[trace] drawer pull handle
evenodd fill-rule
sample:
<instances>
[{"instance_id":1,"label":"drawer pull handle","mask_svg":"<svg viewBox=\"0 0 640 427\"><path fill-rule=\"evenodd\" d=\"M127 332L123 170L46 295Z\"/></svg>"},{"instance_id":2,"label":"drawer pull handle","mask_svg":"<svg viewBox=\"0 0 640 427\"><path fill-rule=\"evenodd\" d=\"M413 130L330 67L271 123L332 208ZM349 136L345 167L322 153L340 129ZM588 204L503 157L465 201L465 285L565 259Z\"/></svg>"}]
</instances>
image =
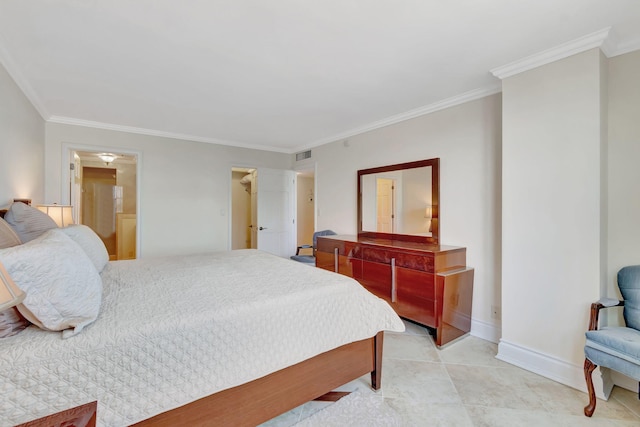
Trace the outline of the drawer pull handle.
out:
<instances>
[{"instance_id":1,"label":"drawer pull handle","mask_svg":"<svg viewBox=\"0 0 640 427\"><path fill-rule=\"evenodd\" d=\"M337 274L338 272L338 261L339 257L338 252L339 254L339 250L336 246L336 248L334 248L334 270Z\"/></svg>"},{"instance_id":2,"label":"drawer pull handle","mask_svg":"<svg viewBox=\"0 0 640 427\"><path fill-rule=\"evenodd\" d=\"M396 273L395 258L391 258L391 300L392 302L396 302L397 298L397 292Z\"/></svg>"}]
</instances>

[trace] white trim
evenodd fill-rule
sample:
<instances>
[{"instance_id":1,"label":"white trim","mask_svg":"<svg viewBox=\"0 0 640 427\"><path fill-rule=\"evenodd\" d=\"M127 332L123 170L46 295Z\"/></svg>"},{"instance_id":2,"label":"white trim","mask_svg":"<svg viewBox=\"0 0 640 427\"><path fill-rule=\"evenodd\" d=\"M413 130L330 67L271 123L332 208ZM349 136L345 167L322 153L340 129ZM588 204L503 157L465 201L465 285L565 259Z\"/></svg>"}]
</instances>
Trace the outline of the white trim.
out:
<instances>
[{"instance_id":1,"label":"white trim","mask_svg":"<svg viewBox=\"0 0 640 427\"><path fill-rule=\"evenodd\" d=\"M609 34L611 28L609 27L576 39L555 47L502 66L489 70L493 75L501 79L503 79L528 70L563 59L596 47L602 47ZM605 47L606 50L612 50L609 48Z\"/></svg>"},{"instance_id":2,"label":"white trim","mask_svg":"<svg viewBox=\"0 0 640 427\"><path fill-rule=\"evenodd\" d=\"M101 129L117 131L138 134L199 142L253 149L259 150L286 153L290 155L293 151L278 147L247 144L234 141L176 133L136 127L113 124L59 116L51 116L48 121L54 123L73 125Z\"/></svg>"},{"instance_id":3,"label":"white trim","mask_svg":"<svg viewBox=\"0 0 640 427\"><path fill-rule=\"evenodd\" d=\"M574 364L520 345L501 339L498 348L498 353L496 358L524 369L584 392L587 392L583 369L583 365L577 366ZM598 375L601 369L597 368L592 375L595 392L597 397L601 399L607 400L611 392L613 385L608 375ZM602 381L598 380L600 377Z\"/></svg>"},{"instance_id":4,"label":"white trim","mask_svg":"<svg viewBox=\"0 0 640 427\"><path fill-rule=\"evenodd\" d=\"M86 145L64 142L60 145L62 150L61 157L62 162L61 173L61 203L69 204L71 196L69 187L70 179L70 172L69 165L71 162L70 151L106 152L113 152L137 156L136 175L136 259L142 258L142 220L141 222L142 212L141 194L142 186L142 167L143 155L142 151L125 149L117 147Z\"/></svg>"},{"instance_id":5,"label":"white trim","mask_svg":"<svg viewBox=\"0 0 640 427\"><path fill-rule=\"evenodd\" d=\"M470 334L475 337L481 338L481 339L495 343L499 342L502 334L501 327L498 325L493 324L475 319L472 318L471 323L471 329Z\"/></svg>"},{"instance_id":6,"label":"white trim","mask_svg":"<svg viewBox=\"0 0 640 427\"><path fill-rule=\"evenodd\" d=\"M317 140L309 144L297 147L293 152L303 151L335 141L347 138L384 127L441 110L482 98L501 92L501 84L497 83L483 88L476 89L415 109L378 121L335 135Z\"/></svg>"},{"instance_id":7,"label":"white trim","mask_svg":"<svg viewBox=\"0 0 640 427\"><path fill-rule=\"evenodd\" d=\"M0 35L0 62L17 85L45 121L50 117L50 114L32 87L19 71L15 62L9 53L5 48L6 43Z\"/></svg>"}]
</instances>

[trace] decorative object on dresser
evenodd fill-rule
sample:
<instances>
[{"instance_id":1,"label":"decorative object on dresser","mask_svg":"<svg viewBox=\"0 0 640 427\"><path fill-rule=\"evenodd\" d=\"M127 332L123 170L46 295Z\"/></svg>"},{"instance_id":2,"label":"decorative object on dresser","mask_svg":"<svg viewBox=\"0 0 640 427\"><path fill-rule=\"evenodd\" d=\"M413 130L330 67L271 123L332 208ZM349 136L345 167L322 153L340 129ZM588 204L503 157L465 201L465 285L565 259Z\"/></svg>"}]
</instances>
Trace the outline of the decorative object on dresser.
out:
<instances>
[{"instance_id":1,"label":"decorative object on dresser","mask_svg":"<svg viewBox=\"0 0 640 427\"><path fill-rule=\"evenodd\" d=\"M474 270L466 266L466 248L440 245L439 226L439 158L367 169L358 171L358 236L344 235L318 237L315 266L354 278L371 292L387 301L400 316L429 327L435 331L436 344L440 347L470 332Z\"/></svg>"}]
</instances>

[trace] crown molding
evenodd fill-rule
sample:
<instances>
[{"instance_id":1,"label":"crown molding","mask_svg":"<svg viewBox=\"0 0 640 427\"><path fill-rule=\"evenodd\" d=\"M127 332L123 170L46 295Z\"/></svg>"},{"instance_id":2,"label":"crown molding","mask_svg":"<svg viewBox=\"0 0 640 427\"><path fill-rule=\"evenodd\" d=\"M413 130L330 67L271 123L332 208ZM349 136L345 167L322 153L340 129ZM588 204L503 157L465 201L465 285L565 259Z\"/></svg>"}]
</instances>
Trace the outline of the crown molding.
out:
<instances>
[{"instance_id":1,"label":"crown molding","mask_svg":"<svg viewBox=\"0 0 640 427\"><path fill-rule=\"evenodd\" d=\"M503 79L540 66L563 59L596 47L601 48L605 45L606 50L612 51L610 44L604 45L610 34L611 26L568 42L558 46L524 58L520 60L489 70L497 78Z\"/></svg>"},{"instance_id":2,"label":"crown molding","mask_svg":"<svg viewBox=\"0 0 640 427\"><path fill-rule=\"evenodd\" d=\"M235 141L204 137L156 130L136 127L119 125L73 118L58 116L51 116L47 121L52 123L81 126L86 127L107 130L131 133L152 136L207 143L266 151L278 152L291 154L293 151L279 147L247 144Z\"/></svg>"},{"instance_id":3,"label":"crown molding","mask_svg":"<svg viewBox=\"0 0 640 427\"><path fill-rule=\"evenodd\" d=\"M32 87L19 71L19 69L16 65L14 60L4 46L7 45L0 34L0 62L7 71L7 72L34 107L45 121L50 117L50 114Z\"/></svg>"},{"instance_id":4,"label":"crown molding","mask_svg":"<svg viewBox=\"0 0 640 427\"><path fill-rule=\"evenodd\" d=\"M501 92L501 83L499 83L470 91L415 109L396 115L335 135L317 140L311 143L296 148L294 152L302 151L336 141L347 138L404 121L458 105L475 100Z\"/></svg>"}]
</instances>

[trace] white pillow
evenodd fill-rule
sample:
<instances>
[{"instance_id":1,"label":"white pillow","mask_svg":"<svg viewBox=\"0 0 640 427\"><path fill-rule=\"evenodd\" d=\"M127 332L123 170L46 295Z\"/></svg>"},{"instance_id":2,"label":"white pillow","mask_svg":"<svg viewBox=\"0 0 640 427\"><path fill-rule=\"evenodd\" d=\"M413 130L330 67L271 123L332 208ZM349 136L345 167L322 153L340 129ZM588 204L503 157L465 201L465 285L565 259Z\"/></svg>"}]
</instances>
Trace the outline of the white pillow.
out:
<instances>
[{"instance_id":1,"label":"white pillow","mask_svg":"<svg viewBox=\"0 0 640 427\"><path fill-rule=\"evenodd\" d=\"M102 284L101 279L93 264L84 251L63 232L56 228L25 244L0 250L0 260L18 287L26 293L26 298L17 308L25 318L40 328L55 331L63 331L63 339L81 332L83 328L94 321L99 313L102 295Z\"/></svg>"},{"instance_id":2,"label":"white pillow","mask_svg":"<svg viewBox=\"0 0 640 427\"><path fill-rule=\"evenodd\" d=\"M53 219L46 214L35 208L27 205L21 202L14 202L9 208L4 217L4 220L9 223L19 237L22 243L29 242L47 231L58 227Z\"/></svg>"},{"instance_id":3,"label":"white pillow","mask_svg":"<svg viewBox=\"0 0 640 427\"><path fill-rule=\"evenodd\" d=\"M99 274L100 273L109 260L109 255L103 242L97 234L89 227L85 225L71 225L61 229L69 237L82 248L94 265Z\"/></svg>"}]
</instances>

